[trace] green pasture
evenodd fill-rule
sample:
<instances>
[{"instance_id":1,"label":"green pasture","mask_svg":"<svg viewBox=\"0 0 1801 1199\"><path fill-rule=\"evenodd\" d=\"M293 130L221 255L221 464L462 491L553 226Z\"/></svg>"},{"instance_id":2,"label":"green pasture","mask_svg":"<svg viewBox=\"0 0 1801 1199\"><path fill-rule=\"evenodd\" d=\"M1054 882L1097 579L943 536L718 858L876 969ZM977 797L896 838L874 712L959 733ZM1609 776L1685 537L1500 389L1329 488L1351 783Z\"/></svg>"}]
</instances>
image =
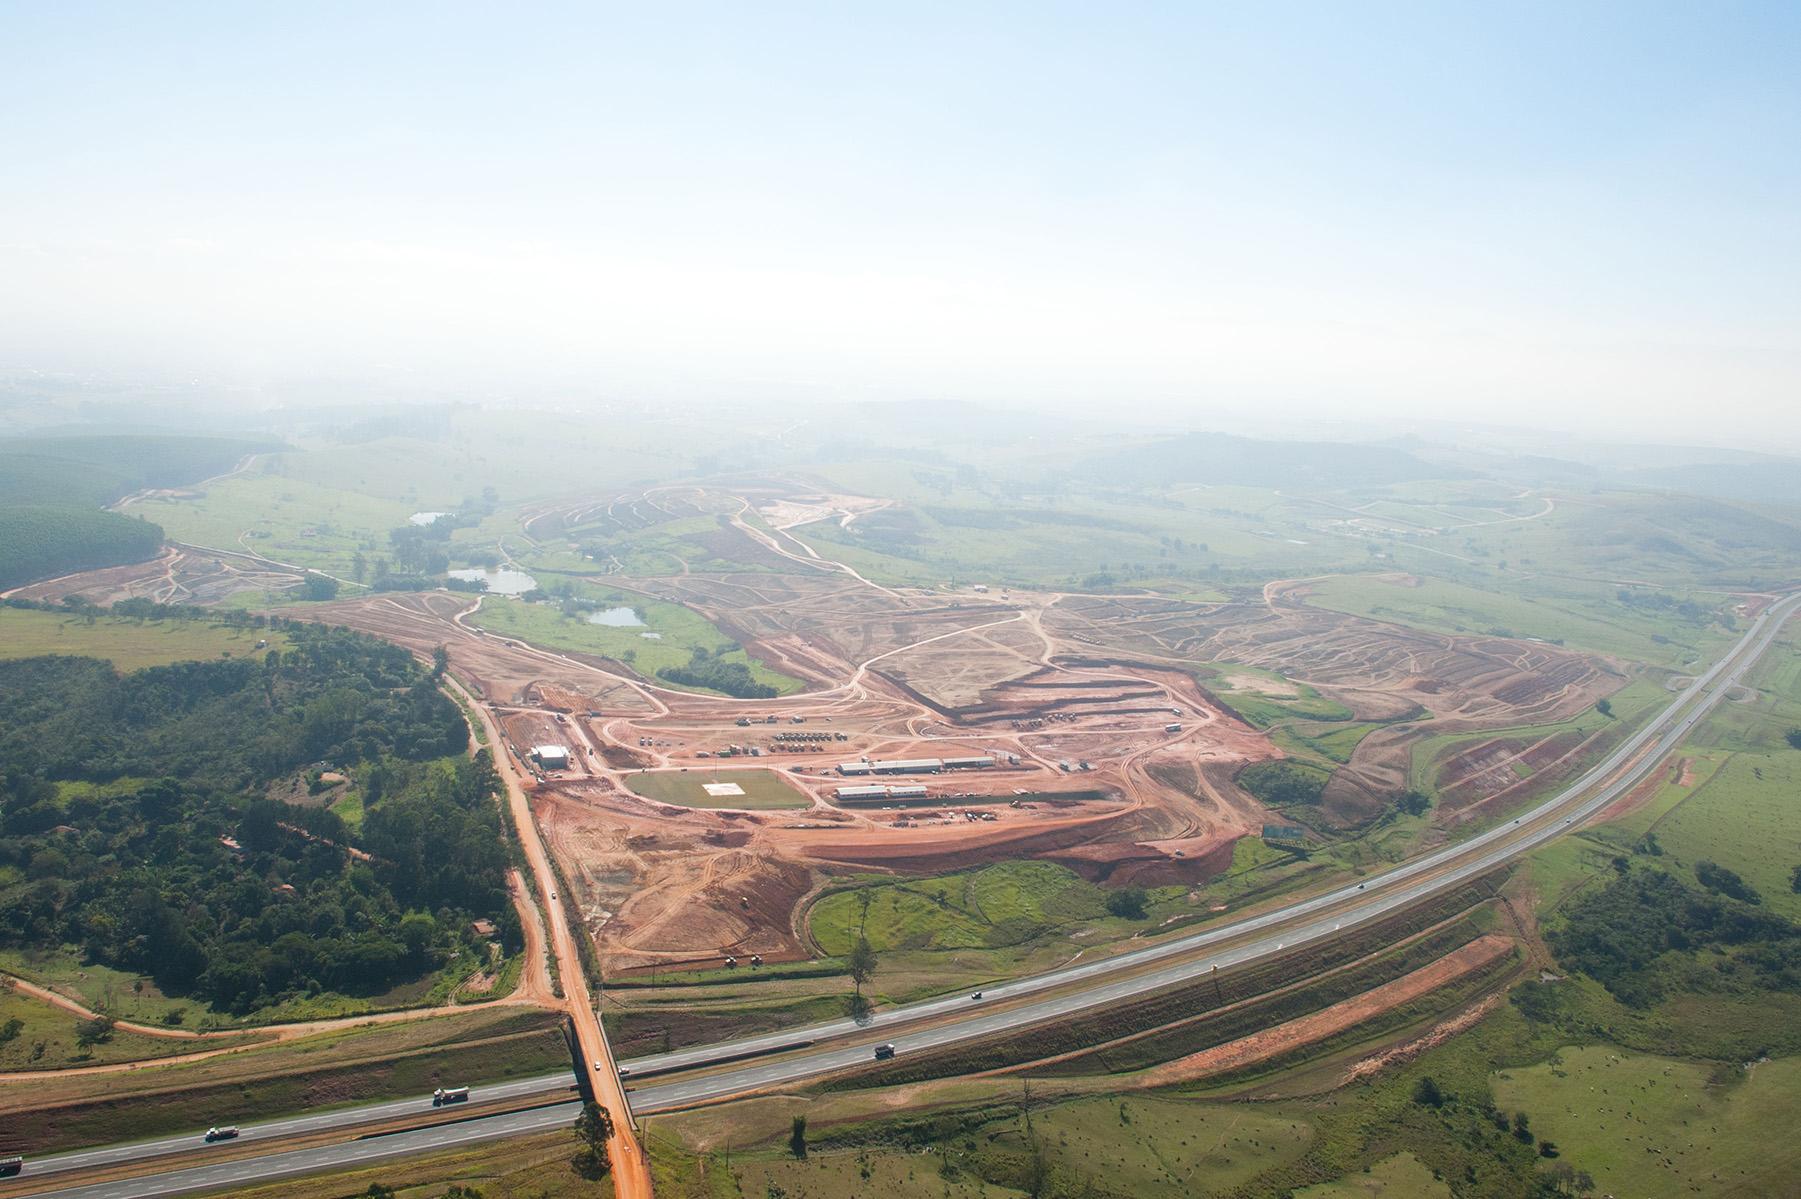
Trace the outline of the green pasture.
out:
<instances>
[{"instance_id":1,"label":"green pasture","mask_svg":"<svg viewBox=\"0 0 1801 1199\"><path fill-rule=\"evenodd\" d=\"M1549 1062L1497 1072L1492 1086L1502 1110L1528 1112L1534 1133L1555 1142L1564 1157L1593 1175L1600 1192L1628 1196L1703 1194L1772 1195L1787 1193L1801 1170L1801 1142L1791 1134L1801 1123L1801 1059L1792 1058L1721 1070L1701 1063L1629 1052L1598 1045L1562 1048Z\"/></svg>"}]
</instances>

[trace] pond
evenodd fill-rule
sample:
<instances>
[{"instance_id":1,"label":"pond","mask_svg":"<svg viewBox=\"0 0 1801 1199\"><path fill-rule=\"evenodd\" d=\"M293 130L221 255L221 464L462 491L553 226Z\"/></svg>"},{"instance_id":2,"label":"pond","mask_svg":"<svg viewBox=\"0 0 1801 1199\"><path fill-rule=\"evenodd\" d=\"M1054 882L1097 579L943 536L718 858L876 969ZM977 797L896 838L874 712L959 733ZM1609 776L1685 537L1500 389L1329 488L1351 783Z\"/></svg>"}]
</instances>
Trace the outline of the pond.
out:
<instances>
[{"instance_id":1,"label":"pond","mask_svg":"<svg viewBox=\"0 0 1801 1199\"><path fill-rule=\"evenodd\" d=\"M494 570L458 569L447 572L450 578L468 581L481 580L485 582L490 593L503 595L518 596L537 587L535 578L521 571L503 568Z\"/></svg>"},{"instance_id":2,"label":"pond","mask_svg":"<svg viewBox=\"0 0 1801 1199\"><path fill-rule=\"evenodd\" d=\"M589 612L586 617L588 623L612 627L630 627L641 626L645 623L632 607L616 606Z\"/></svg>"}]
</instances>

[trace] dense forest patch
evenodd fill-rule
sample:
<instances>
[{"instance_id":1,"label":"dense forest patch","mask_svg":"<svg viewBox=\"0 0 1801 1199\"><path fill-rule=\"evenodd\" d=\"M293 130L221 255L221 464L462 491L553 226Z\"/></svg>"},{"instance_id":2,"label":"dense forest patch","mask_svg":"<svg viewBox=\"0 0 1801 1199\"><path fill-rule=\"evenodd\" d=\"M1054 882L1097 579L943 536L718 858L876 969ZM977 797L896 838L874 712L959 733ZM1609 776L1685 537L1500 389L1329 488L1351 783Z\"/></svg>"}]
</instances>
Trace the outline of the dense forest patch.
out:
<instances>
[{"instance_id":1,"label":"dense forest patch","mask_svg":"<svg viewBox=\"0 0 1801 1199\"><path fill-rule=\"evenodd\" d=\"M468 734L460 713L404 650L350 632L297 625L286 631L293 648L263 658L179 663L120 675L96 659L51 656L0 663L0 947L34 951L74 945L93 962L149 976L167 994L186 995L240 1015L296 997L326 993L370 996L429 974L462 947L472 918L490 918L511 938L518 934L505 883L508 854L489 759L464 757ZM366 814L355 831L328 809L283 804L262 794L268 780L314 762L356 773Z\"/></svg>"},{"instance_id":2,"label":"dense forest patch","mask_svg":"<svg viewBox=\"0 0 1801 1199\"><path fill-rule=\"evenodd\" d=\"M0 590L33 581L91 569L142 561L153 556L163 544L163 529L150 522L97 509L28 505L0 507Z\"/></svg>"}]
</instances>

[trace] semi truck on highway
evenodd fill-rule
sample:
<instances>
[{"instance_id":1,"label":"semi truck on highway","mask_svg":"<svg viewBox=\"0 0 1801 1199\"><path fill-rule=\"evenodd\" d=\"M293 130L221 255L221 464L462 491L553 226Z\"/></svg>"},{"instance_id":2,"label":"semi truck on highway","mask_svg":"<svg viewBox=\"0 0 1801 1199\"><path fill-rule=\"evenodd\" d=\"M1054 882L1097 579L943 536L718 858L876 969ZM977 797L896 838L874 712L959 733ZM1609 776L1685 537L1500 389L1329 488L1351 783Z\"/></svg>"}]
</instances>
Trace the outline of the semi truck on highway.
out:
<instances>
[{"instance_id":1,"label":"semi truck on highway","mask_svg":"<svg viewBox=\"0 0 1801 1199\"><path fill-rule=\"evenodd\" d=\"M209 1143L223 1140L236 1139L239 1135L239 1128L235 1126L216 1126L208 1128L204 1139Z\"/></svg>"},{"instance_id":2,"label":"semi truck on highway","mask_svg":"<svg viewBox=\"0 0 1801 1199\"><path fill-rule=\"evenodd\" d=\"M453 1103L465 1102L469 1099L470 1090L467 1086L451 1088L438 1088L433 1091L433 1106L441 1106Z\"/></svg>"}]
</instances>

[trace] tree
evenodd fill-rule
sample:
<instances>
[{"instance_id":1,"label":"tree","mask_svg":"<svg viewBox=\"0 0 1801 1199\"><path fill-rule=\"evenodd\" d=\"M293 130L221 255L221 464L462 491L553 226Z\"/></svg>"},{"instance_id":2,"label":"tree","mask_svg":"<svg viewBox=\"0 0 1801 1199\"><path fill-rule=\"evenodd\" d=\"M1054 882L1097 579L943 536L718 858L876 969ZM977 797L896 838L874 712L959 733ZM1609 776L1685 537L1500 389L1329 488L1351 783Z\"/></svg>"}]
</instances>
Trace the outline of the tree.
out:
<instances>
[{"instance_id":1,"label":"tree","mask_svg":"<svg viewBox=\"0 0 1801 1199\"><path fill-rule=\"evenodd\" d=\"M1414 1088L1413 1097L1415 1102L1425 1106L1440 1108L1444 1102L1444 1096L1440 1087L1429 1074L1421 1078Z\"/></svg>"},{"instance_id":2,"label":"tree","mask_svg":"<svg viewBox=\"0 0 1801 1199\"><path fill-rule=\"evenodd\" d=\"M614 1134L614 1126L610 1112L596 1102L586 1102L575 1123L575 1130L584 1145L577 1159L577 1167L586 1176L598 1178L610 1170L610 1152L608 1143Z\"/></svg>"},{"instance_id":3,"label":"tree","mask_svg":"<svg viewBox=\"0 0 1801 1199\"><path fill-rule=\"evenodd\" d=\"M88 1048L94 1045L109 1042L113 1036L115 1022L113 1018L102 1013L89 1020L82 1021L77 1024L77 1045L82 1048Z\"/></svg>"},{"instance_id":4,"label":"tree","mask_svg":"<svg viewBox=\"0 0 1801 1199\"><path fill-rule=\"evenodd\" d=\"M1610 700L1606 698L1600 698L1595 705L1595 710L1602 715L1606 717L1611 717L1613 712Z\"/></svg>"},{"instance_id":5,"label":"tree","mask_svg":"<svg viewBox=\"0 0 1801 1199\"><path fill-rule=\"evenodd\" d=\"M447 671L450 661L449 651L447 645L440 644L433 649L433 660L432 677L434 681L441 680Z\"/></svg>"},{"instance_id":6,"label":"tree","mask_svg":"<svg viewBox=\"0 0 1801 1199\"><path fill-rule=\"evenodd\" d=\"M1513 1134L1516 1140L1528 1145L1532 1144L1535 1138L1530 1129L1529 1116L1523 1112L1515 1112L1512 1123Z\"/></svg>"},{"instance_id":7,"label":"tree","mask_svg":"<svg viewBox=\"0 0 1801 1199\"><path fill-rule=\"evenodd\" d=\"M866 937L860 935L847 960L847 969L855 985L857 997L861 998L863 986L870 981L878 967L878 957Z\"/></svg>"},{"instance_id":8,"label":"tree","mask_svg":"<svg viewBox=\"0 0 1801 1199\"><path fill-rule=\"evenodd\" d=\"M360 584L366 580L369 568L368 560L362 552L358 551L353 555L352 564L352 578Z\"/></svg>"},{"instance_id":9,"label":"tree","mask_svg":"<svg viewBox=\"0 0 1801 1199\"><path fill-rule=\"evenodd\" d=\"M1404 813L1411 816L1422 815L1431 808L1431 799L1425 794L1415 789L1409 789L1400 793L1396 800L1397 807Z\"/></svg>"},{"instance_id":10,"label":"tree","mask_svg":"<svg viewBox=\"0 0 1801 1199\"><path fill-rule=\"evenodd\" d=\"M1786 734L1785 738L1789 746L1794 749L1801 750L1801 728L1790 729Z\"/></svg>"},{"instance_id":11,"label":"tree","mask_svg":"<svg viewBox=\"0 0 1801 1199\"><path fill-rule=\"evenodd\" d=\"M336 598L340 586L335 579L309 570L303 577L301 588L302 598L309 601L328 601Z\"/></svg>"},{"instance_id":12,"label":"tree","mask_svg":"<svg viewBox=\"0 0 1801 1199\"><path fill-rule=\"evenodd\" d=\"M1801 865L1797 865L1793 870L1791 874L1791 890L1796 893L1801 893Z\"/></svg>"},{"instance_id":13,"label":"tree","mask_svg":"<svg viewBox=\"0 0 1801 1199\"><path fill-rule=\"evenodd\" d=\"M1147 914L1148 894L1145 889L1137 887L1128 887L1110 893L1105 900L1106 910L1112 915L1135 920L1144 919Z\"/></svg>"},{"instance_id":14,"label":"tree","mask_svg":"<svg viewBox=\"0 0 1801 1199\"><path fill-rule=\"evenodd\" d=\"M807 1156L807 1142L806 1138L807 1120L804 1115L796 1115L792 1118L789 1145L790 1152L795 1158L804 1160Z\"/></svg>"}]
</instances>

